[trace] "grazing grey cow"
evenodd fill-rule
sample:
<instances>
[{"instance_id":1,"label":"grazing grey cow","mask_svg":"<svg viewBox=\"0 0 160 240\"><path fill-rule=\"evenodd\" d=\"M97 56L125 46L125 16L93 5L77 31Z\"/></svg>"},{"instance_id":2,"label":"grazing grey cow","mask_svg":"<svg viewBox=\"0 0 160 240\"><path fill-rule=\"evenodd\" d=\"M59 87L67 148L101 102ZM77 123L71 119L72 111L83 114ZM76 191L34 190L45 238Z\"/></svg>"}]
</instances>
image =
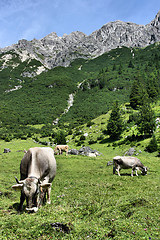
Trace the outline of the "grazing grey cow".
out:
<instances>
[{"instance_id":1,"label":"grazing grey cow","mask_svg":"<svg viewBox=\"0 0 160 240\"><path fill-rule=\"evenodd\" d=\"M22 211L23 207L23 204L26 198L27 203L27 207L26 210L28 211L32 211L36 212L40 206L47 192L47 198L48 196L47 203L51 204L50 203L50 198L51 188L52 182L56 174L56 162L53 149L48 147L36 147L34 148L30 148L25 154L21 161L20 168L20 173L21 177L20 178L20 182L15 176L17 183L17 184L12 186L13 189L17 190L21 190L21 193L19 210Z\"/></svg>"},{"instance_id":2,"label":"grazing grey cow","mask_svg":"<svg viewBox=\"0 0 160 240\"><path fill-rule=\"evenodd\" d=\"M137 171L138 170L140 170L143 175L146 175L147 173L147 167L146 167L141 163L139 159L135 157L125 156L117 156L113 158L113 173L114 175L116 170L118 174L120 177L120 169L127 169L132 168L131 176L133 177L133 173L135 170L136 176L138 176Z\"/></svg>"}]
</instances>

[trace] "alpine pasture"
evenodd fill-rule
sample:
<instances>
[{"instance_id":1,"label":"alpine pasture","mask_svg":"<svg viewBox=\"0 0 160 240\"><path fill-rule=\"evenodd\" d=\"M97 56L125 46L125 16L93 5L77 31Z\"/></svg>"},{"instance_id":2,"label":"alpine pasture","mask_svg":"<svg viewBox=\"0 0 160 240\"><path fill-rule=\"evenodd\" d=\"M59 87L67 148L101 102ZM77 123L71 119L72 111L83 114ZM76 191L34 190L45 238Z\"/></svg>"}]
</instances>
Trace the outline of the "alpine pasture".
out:
<instances>
[{"instance_id":1,"label":"alpine pasture","mask_svg":"<svg viewBox=\"0 0 160 240\"><path fill-rule=\"evenodd\" d=\"M20 177L19 172L20 162L24 154L23 150L39 145L30 139L25 140L16 140L9 142L0 141L0 166L1 170L0 179L0 196L1 200L0 213L0 239L35 239L39 240L46 239L141 239L159 239L160 231L159 232L160 210L160 188L159 184L160 178L160 162L157 152L152 153L144 152L145 142L135 148L139 153L138 157L148 168L148 174L145 176L140 175L131 177L131 169L125 170L121 170L121 176L113 175L113 165L107 166L107 162L112 161L113 157L117 155L123 155L128 149L130 145L124 145L114 146L108 143L91 145L91 148L97 150L103 154L95 158L84 156L64 155L56 155L57 167L57 174L52 184L51 201L51 205L45 205L41 207L37 213L29 214L24 211L20 214L17 211L20 198L20 192L14 191L10 188L15 182L14 176ZM3 153L3 148L8 148L12 151L8 153Z\"/></svg>"}]
</instances>

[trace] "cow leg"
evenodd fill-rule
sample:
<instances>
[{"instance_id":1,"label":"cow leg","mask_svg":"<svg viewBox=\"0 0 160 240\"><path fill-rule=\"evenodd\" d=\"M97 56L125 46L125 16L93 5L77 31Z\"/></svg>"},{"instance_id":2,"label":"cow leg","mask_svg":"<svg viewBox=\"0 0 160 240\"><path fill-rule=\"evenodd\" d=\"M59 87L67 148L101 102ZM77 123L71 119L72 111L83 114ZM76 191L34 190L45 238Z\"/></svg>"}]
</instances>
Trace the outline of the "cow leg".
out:
<instances>
[{"instance_id":1,"label":"cow leg","mask_svg":"<svg viewBox=\"0 0 160 240\"><path fill-rule=\"evenodd\" d=\"M137 176L138 176L137 170L139 169L135 168L136 177Z\"/></svg>"},{"instance_id":2,"label":"cow leg","mask_svg":"<svg viewBox=\"0 0 160 240\"><path fill-rule=\"evenodd\" d=\"M47 192L47 203L50 204L51 203L50 196L51 191L51 187L48 187Z\"/></svg>"},{"instance_id":3,"label":"cow leg","mask_svg":"<svg viewBox=\"0 0 160 240\"><path fill-rule=\"evenodd\" d=\"M113 174L115 174L115 170L116 170L115 166L113 166Z\"/></svg>"},{"instance_id":4,"label":"cow leg","mask_svg":"<svg viewBox=\"0 0 160 240\"><path fill-rule=\"evenodd\" d=\"M133 175L134 169L132 167L131 177L133 177Z\"/></svg>"},{"instance_id":5,"label":"cow leg","mask_svg":"<svg viewBox=\"0 0 160 240\"><path fill-rule=\"evenodd\" d=\"M137 177L138 175L137 170L135 166L134 167L133 165L132 170L131 176L133 177L133 172L135 171Z\"/></svg>"},{"instance_id":6,"label":"cow leg","mask_svg":"<svg viewBox=\"0 0 160 240\"><path fill-rule=\"evenodd\" d=\"M120 165L118 165L116 169L116 170L118 174L119 177L120 175Z\"/></svg>"},{"instance_id":7,"label":"cow leg","mask_svg":"<svg viewBox=\"0 0 160 240\"><path fill-rule=\"evenodd\" d=\"M18 211L22 212L23 210L23 204L25 200L25 196L21 191L20 204L18 210Z\"/></svg>"}]
</instances>

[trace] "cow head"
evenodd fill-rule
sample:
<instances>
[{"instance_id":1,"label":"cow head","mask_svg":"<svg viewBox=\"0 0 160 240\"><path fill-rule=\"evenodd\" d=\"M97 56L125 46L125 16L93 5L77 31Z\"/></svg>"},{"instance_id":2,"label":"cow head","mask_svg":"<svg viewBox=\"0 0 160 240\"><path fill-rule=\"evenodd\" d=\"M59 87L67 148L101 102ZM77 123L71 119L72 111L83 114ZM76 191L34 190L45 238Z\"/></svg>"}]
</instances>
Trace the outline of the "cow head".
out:
<instances>
[{"instance_id":1,"label":"cow head","mask_svg":"<svg viewBox=\"0 0 160 240\"><path fill-rule=\"evenodd\" d=\"M147 175L147 169L148 171L147 167L143 167L141 173L143 175Z\"/></svg>"},{"instance_id":2,"label":"cow head","mask_svg":"<svg viewBox=\"0 0 160 240\"><path fill-rule=\"evenodd\" d=\"M29 177L25 179L20 181L19 181L15 176L17 184L12 186L13 189L16 190L21 190L21 193L24 199L26 199L27 205L26 210L32 212L30 211L34 212L38 211L38 209L40 206L43 200L45 188L46 189L50 187L51 187L51 183L47 183L43 184L41 183L40 179L39 179L35 177ZM22 204L23 206L23 203Z\"/></svg>"}]
</instances>

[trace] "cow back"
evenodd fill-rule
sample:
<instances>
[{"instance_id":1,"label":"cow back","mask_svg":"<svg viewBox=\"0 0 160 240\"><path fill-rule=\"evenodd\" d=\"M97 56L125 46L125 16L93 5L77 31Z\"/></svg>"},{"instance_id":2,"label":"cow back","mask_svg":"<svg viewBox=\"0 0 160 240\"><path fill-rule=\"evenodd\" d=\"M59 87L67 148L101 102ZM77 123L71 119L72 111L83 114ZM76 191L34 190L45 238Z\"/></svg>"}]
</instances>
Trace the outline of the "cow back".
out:
<instances>
[{"instance_id":1,"label":"cow back","mask_svg":"<svg viewBox=\"0 0 160 240\"><path fill-rule=\"evenodd\" d=\"M47 182L52 182L56 173L56 162L53 149L52 149L48 147L40 148L41 147L36 147L34 148L30 148L27 152L22 159L20 167L21 179L22 180L28 177L33 176L38 178L43 181L45 180Z\"/></svg>"}]
</instances>

